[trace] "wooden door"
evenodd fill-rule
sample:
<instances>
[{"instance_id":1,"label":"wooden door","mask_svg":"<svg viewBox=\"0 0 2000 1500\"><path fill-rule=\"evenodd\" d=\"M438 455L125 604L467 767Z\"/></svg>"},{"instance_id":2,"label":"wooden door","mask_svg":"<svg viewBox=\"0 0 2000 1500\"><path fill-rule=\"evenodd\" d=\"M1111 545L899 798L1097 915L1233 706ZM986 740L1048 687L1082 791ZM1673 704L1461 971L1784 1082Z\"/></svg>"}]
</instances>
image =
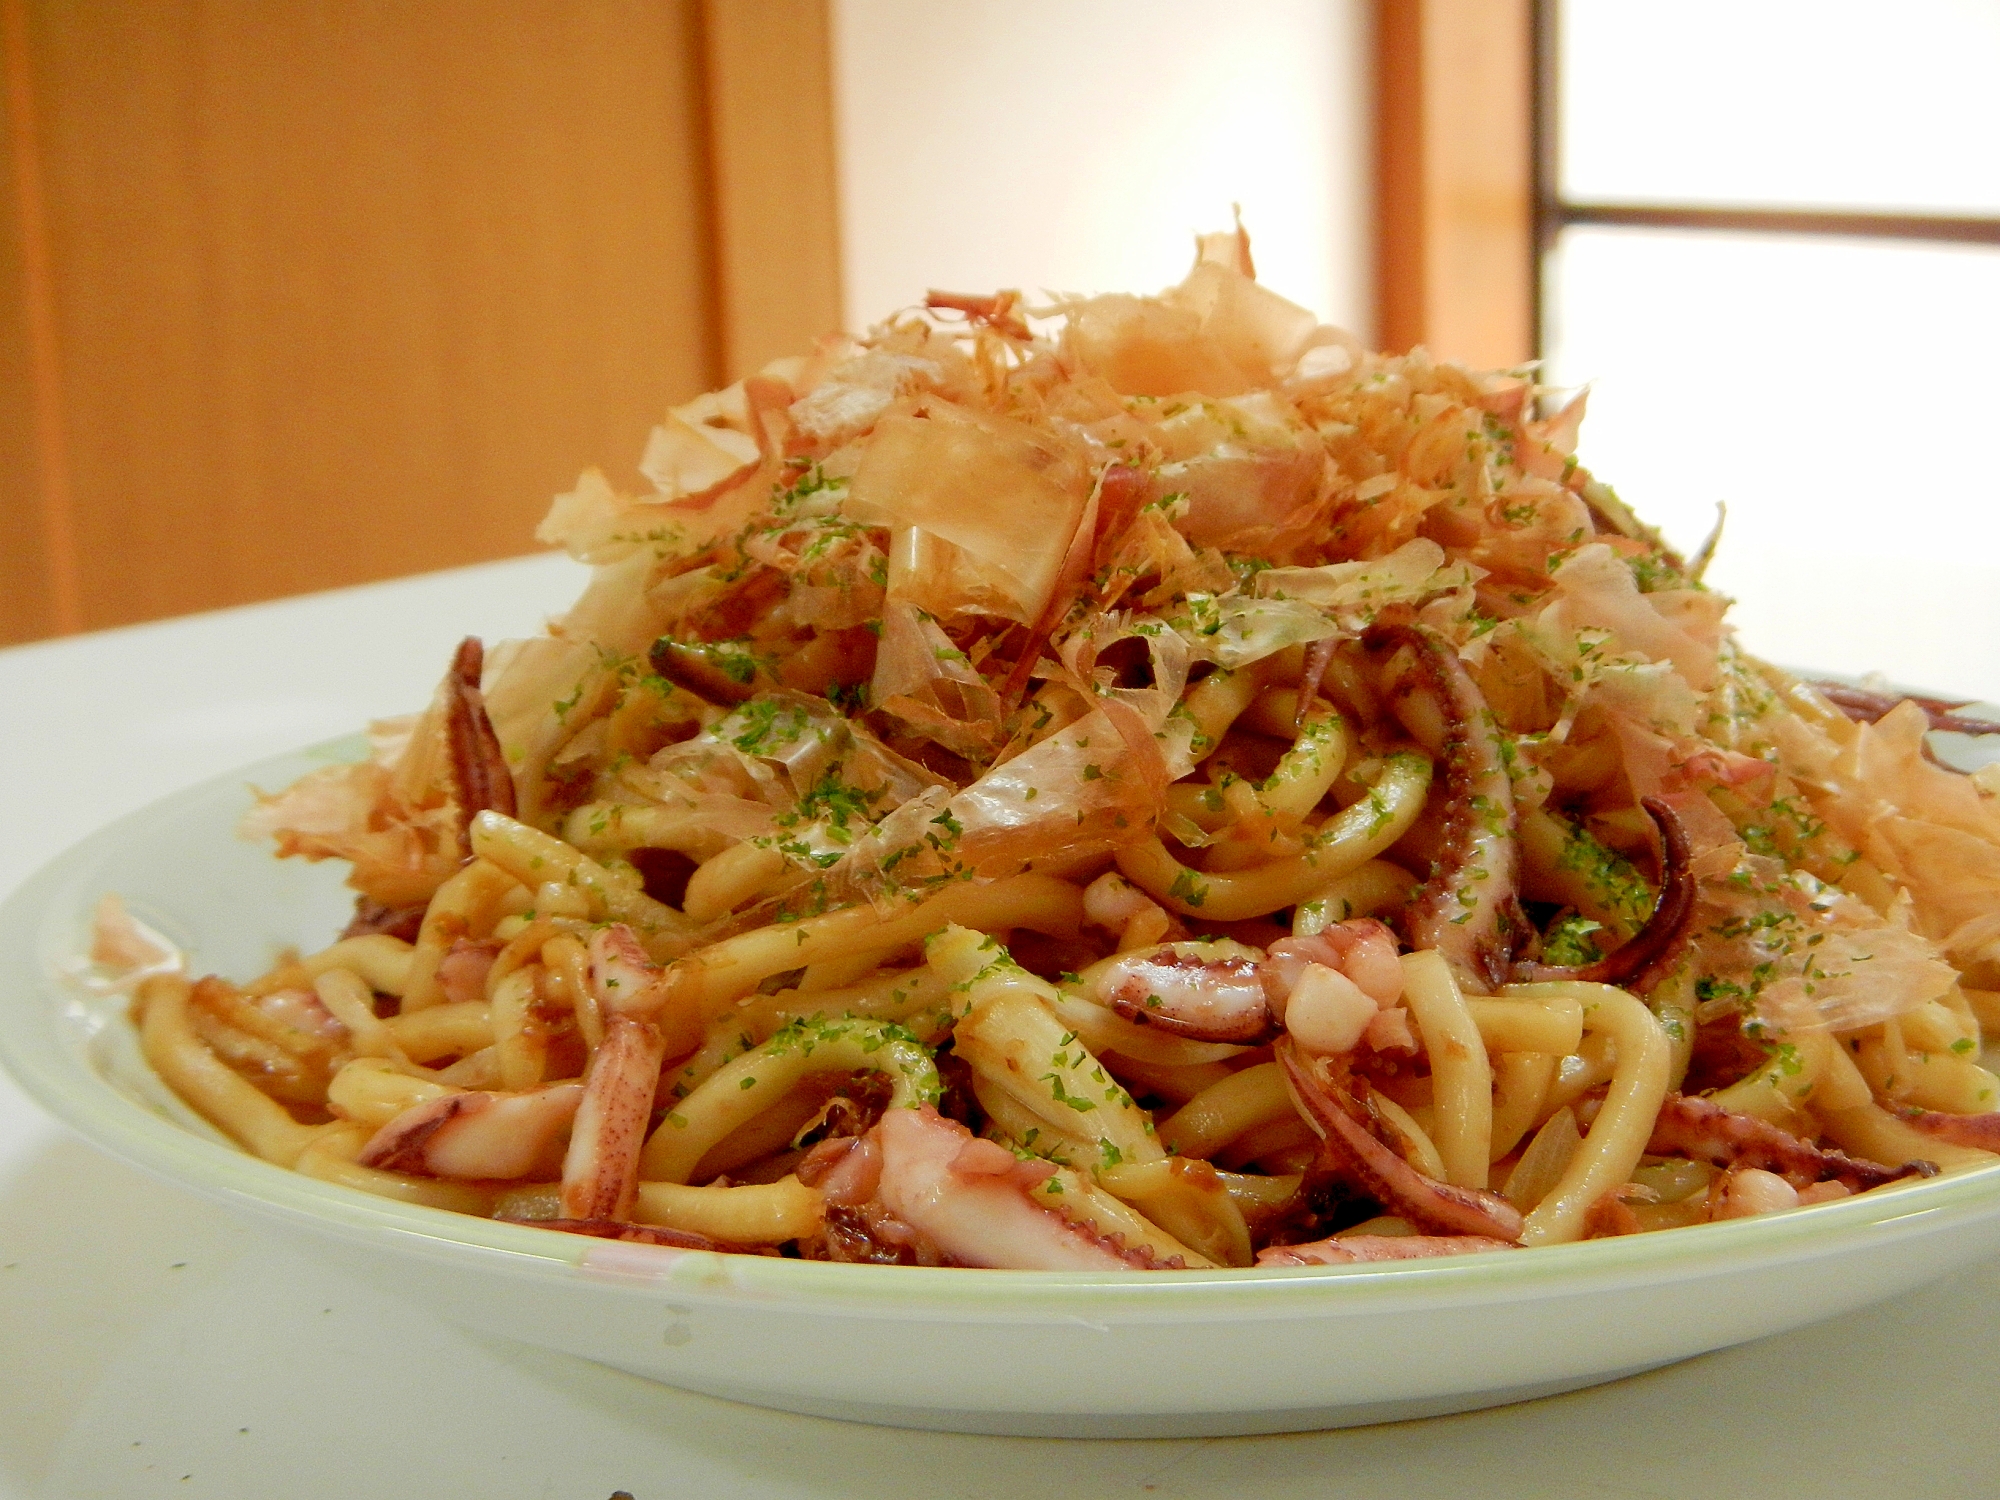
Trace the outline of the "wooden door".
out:
<instances>
[{"instance_id":1,"label":"wooden door","mask_svg":"<svg viewBox=\"0 0 2000 1500\"><path fill-rule=\"evenodd\" d=\"M0 641L115 624L524 552L547 500L590 464L631 486L646 433L663 409L839 324L823 0L98 0L0 0L9 166L0 227Z\"/></svg>"}]
</instances>

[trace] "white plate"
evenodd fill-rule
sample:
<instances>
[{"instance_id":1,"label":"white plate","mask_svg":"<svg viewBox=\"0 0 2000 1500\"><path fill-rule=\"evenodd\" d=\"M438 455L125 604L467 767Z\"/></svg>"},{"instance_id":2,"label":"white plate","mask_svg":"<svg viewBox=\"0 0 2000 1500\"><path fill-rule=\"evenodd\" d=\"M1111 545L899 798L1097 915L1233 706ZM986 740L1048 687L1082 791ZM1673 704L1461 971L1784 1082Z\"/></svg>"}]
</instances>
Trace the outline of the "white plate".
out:
<instances>
[{"instance_id":1,"label":"white plate","mask_svg":"<svg viewBox=\"0 0 2000 1500\"><path fill-rule=\"evenodd\" d=\"M103 1149L294 1236L320 1253L461 1323L696 1390L799 1412L950 1430L1034 1435L1181 1436L1302 1430L1461 1411L1587 1385L1812 1322L1914 1287L2000 1247L2000 1167L1896 1187L1792 1213L1593 1243L1396 1266L1171 1274L1056 1274L871 1267L696 1254L583 1239L390 1202L283 1171L243 1155L194 1118L145 1071L121 1011L63 977L84 946L91 907L109 889L191 951L202 968L242 977L262 970L282 945L321 946L346 917L340 868L277 862L232 834L252 783L274 788L351 745L277 758L170 798L95 835L36 876L0 909L0 1058L32 1097Z\"/></svg>"}]
</instances>

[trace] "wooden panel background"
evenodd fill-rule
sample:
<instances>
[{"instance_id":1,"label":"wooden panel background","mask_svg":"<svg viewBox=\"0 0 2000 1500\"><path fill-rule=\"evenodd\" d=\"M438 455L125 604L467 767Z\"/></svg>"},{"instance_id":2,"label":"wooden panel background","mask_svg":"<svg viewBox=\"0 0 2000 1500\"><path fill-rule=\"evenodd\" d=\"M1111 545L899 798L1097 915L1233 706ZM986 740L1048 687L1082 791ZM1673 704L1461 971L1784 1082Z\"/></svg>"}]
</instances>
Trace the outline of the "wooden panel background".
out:
<instances>
[{"instance_id":1,"label":"wooden panel background","mask_svg":"<svg viewBox=\"0 0 2000 1500\"><path fill-rule=\"evenodd\" d=\"M841 288L829 24L825 0L710 0L705 15L722 363L729 379L741 378L771 360L803 349L800 331L827 332L841 325Z\"/></svg>"},{"instance_id":2,"label":"wooden panel background","mask_svg":"<svg viewBox=\"0 0 2000 1500\"><path fill-rule=\"evenodd\" d=\"M1379 0L1376 8L1378 311L1382 345L1398 352L1420 344L1441 356L1488 368L1513 367L1534 356L1531 5L1528 0Z\"/></svg>"},{"instance_id":3,"label":"wooden panel background","mask_svg":"<svg viewBox=\"0 0 2000 1500\"><path fill-rule=\"evenodd\" d=\"M67 515L65 472L60 460L59 382L54 378L52 313L44 242L29 230L43 221L35 124L25 84L28 64L25 13L21 0L0 0L0 85L7 108L0 113L8 171L0 186L0 287L10 294L0 296L0 643L76 628L77 615L65 534L50 535L49 522Z\"/></svg>"},{"instance_id":4,"label":"wooden panel background","mask_svg":"<svg viewBox=\"0 0 2000 1500\"><path fill-rule=\"evenodd\" d=\"M666 406L719 382L744 350L800 346L838 322L838 306L797 289L836 285L823 0L617 0L427 1L3 0L10 177L0 229L0 633L0 640L114 624L523 552L548 499L591 463L629 484L648 429ZM769 164L738 97L764 86L759 50L783 60L793 131L814 129L811 78L819 70L820 154L792 152L792 199L830 221L804 236L737 224Z\"/></svg>"}]
</instances>

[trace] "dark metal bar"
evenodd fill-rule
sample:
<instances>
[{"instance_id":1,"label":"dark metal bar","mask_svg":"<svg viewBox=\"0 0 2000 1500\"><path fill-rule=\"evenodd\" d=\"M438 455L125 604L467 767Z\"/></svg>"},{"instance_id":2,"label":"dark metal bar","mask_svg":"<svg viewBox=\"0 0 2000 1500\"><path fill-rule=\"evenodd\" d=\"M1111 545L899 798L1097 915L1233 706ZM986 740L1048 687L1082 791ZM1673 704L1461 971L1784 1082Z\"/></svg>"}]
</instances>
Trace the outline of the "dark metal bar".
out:
<instances>
[{"instance_id":1,"label":"dark metal bar","mask_svg":"<svg viewBox=\"0 0 2000 1500\"><path fill-rule=\"evenodd\" d=\"M1573 225L1688 229L1869 238L2000 245L2000 217L1913 215L1842 211L1691 207L1687 206L1627 206L1555 202L1550 213L1556 230ZM1541 242L1545 254L1549 241Z\"/></svg>"}]
</instances>

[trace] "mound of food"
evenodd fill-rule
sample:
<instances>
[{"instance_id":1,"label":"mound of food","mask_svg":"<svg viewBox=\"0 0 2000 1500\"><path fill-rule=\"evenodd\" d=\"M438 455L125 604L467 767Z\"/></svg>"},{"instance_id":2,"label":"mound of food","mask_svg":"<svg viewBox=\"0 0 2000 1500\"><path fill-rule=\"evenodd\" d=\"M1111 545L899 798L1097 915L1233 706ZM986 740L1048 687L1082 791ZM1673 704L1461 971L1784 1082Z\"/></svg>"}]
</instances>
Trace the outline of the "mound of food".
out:
<instances>
[{"instance_id":1,"label":"mound of food","mask_svg":"<svg viewBox=\"0 0 2000 1500\"><path fill-rule=\"evenodd\" d=\"M1258 285L1241 232L1207 237L1188 279L1157 297L1107 295L1028 310L1017 294L951 296L679 408L652 437L637 498L588 473L539 531L595 570L578 604L538 640L463 647L426 712L377 729L373 759L309 776L252 815L283 854L350 861L359 910L341 939L247 983L151 975L134 1002L152 1063L197 1110L274 1162L405 1200L621 1239L842 1260L1052 1269L1330 1263L1506 1249L1782 1209L1997 1158L1996 1078L1979 1063L1983 1025L2000 1023L2000 816L1987 791L1926 757L1931 705L1823 692L1745 654L1699 575L1574 459L1582 398L1543 418L1533 378L1376 354Z\"/></svg>"}]
</instances>

